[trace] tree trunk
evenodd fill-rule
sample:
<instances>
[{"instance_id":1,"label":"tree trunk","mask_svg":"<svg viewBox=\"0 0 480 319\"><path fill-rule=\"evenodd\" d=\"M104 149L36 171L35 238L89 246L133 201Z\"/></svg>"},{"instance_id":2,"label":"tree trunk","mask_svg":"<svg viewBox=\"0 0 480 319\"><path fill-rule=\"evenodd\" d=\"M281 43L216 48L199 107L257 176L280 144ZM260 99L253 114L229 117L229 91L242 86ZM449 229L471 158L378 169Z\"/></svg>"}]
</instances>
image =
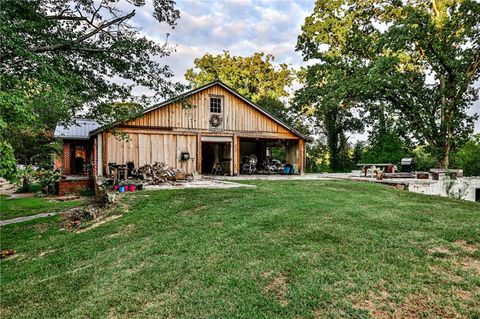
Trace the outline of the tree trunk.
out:
<instances>
[{"instance_id":1,"label":"tree trunk","mask_svg":"<svg viewBox=\"0 0 480 319\"><path fill-rule=\"evenodd\" d=\"M451 149L451 145L449 142L445 142L445 144L443 150L442 158L440 160L440 168L444 169L448 169L450 164L450 157Z\"/></svg>"},{"instance_id":2,"label":"tree trunk","mask_svg":"<svg viewBox=\"0 0 480 319\"><path fill-rule=\"evenodd\" d=\"M327 137L327 142L329 151L330 153L330 166L332 170L332 171L336 171L339 169L340 163L339 157L338 142L338 136L334 133L330 133L332 134Z\"/></svg>"}]
</instances>

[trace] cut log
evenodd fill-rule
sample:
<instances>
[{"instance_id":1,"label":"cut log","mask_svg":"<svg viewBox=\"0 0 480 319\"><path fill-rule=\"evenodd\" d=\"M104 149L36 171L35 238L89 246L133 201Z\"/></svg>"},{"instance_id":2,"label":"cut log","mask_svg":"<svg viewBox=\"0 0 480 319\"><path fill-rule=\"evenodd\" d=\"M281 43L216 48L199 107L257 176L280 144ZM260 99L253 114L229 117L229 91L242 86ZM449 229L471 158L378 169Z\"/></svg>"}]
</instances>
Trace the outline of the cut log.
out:
<instances>
[{"instance_id":1,"label":"cut log","mask_svg":"<svg viewBox=\"0 0 480 319\"><path fill-rule=\"evenodd\" d=\"M170 182L181 181L185 181L192 180L193 176L185 173L183 170L169 167L168 165L162 162L156 162L153 164L147 164L138 168L134 170L134 174L140 175L139 174L143 175L145 182L152 185L156 185Z\"/></svg>"}]
</instances>

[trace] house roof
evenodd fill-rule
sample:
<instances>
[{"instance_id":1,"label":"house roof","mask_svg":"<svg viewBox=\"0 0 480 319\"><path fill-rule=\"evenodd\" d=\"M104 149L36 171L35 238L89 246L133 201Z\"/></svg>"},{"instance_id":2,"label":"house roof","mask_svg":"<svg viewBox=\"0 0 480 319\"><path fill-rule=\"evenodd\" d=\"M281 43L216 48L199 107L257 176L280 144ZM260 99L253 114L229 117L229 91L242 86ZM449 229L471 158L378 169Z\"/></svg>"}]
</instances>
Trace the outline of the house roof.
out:
<instances>
[{"instance_id":1,"label":"house roof","mask_svg":"<svg viewBox=\"0 0 480 319\"><path fill-rule=\"evenodd\" d=\"M96 121L89 119L74 119L72 124L67 125L57 124L56 129L55 127L54 137L65 139L77 139L88 140L90 137L90 132L95 130L100 126Z\"/></svg>"},{"instance_id":2,"label":"house roof","mask_svg":"<svg viewBox=\"0 0 480 319\"><path fill-rule=\"evenodd\" d=\"M302 139L307 139L304 135L269 113L260 107L250 100L244 97L237 92L226 84L219 80L216 80L211 82L204 85L181 94L178 96L151 107L147 108L136 116L140 116L147 113L160 108L177 101L185 98L196 93L209 88L215 85L219 85L234 95L248 104L261 113L265 115L277 123L290 131ZM106 129L123 123L123 121L119 121L97 128L90 132L90 135L94 135Z\"/></svg>"}]
</instances>

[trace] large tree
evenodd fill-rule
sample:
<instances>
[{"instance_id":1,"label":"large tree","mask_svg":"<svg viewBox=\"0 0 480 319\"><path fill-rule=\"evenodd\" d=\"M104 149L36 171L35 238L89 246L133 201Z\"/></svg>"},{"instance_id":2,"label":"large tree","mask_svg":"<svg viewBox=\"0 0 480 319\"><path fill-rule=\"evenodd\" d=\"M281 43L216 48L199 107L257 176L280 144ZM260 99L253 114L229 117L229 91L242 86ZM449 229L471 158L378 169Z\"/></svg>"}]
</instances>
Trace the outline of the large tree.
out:
<instances>
[{"instance_id":1,"label":"large tree","mask_svg":"<svg viewBox=\"0 0 480 319\"><path fill-rule=\"evenodd\" d=\"M306 129L300 117L293 115L293 109L289 108L284 101L289 95L288 89L291 85L295 78L295 72L286 64L274 65L274 56L270 54L261 53L255 53L251 56L237 56L231 55L227 50L221 54L215 55L208 53L202 57L194 60L194 67L186 71L185 77L193 87L198 87L215 80L220 80L231 87L245 97L251 100L268 112L306 134Z\"/></svg>"},{"instance_id":2,"label":"large tree","mask_svg":"<svg viewBox=\"0 0 480 319\"><path fill-rule=\"evenodd\" d=\"M292 83L294 79L294 71L286 64L274 65L274 58L272 55L263 53L255 53L251 56L244 57L231 55L227 50L221 54L215 55L208 53L202 57L194 60L194 67L186 71L185 78L189 81L191 85L197 87L217 79L232 87L242 95L254 102L258 102L262 98L280 99L289 95L287 89Z\"/></svg>"},{"instance_id":3,"label":"large tree","mask_svg":"<svg viewBox=\"0 0 480 319\"><path fill-rule=\"evenodd\" d=\"M334 77L335 65L349 68L349 76L328 85L334 90L340 91L350 99L344 102L352 107L359 106L374 114L378 107L387 107L389 114L396 119L396 127L411 134L418 142L426 142L438 158L442 167L448 167L452 150L461 145L472 131L475 116L469 116L467 112L479 94L472 84L479 78L480 62L480 3L472 0L436 0L394 1L372 0L364 1L348 0L338 1L317 1L313 14L307 17L297 44L297 49L303 53L305 59L316 61ZM325 84L322 77L313 86Z\"/></svg>"},{"instance_id":4,"label":"large tree","mask_svg":"<svg viewBox=\"0 0 480 319\"><path fill-rule=\"evenodd\" d=\"M11 150L26 163L35 161L29 154L36 153L52 142L51 133L57 123L68 123L75 115L88 112L104 122L113 119L103 114L117 114L122 112L108 112L105 108L117 106L110 101L142 102L134 105L141 107L151 101L142 96L132 96L132 87L142 86L155 91L154 99L160 99L176 88L169 80L172 75L170 69L159 62L160 58L172 52L166 43L159 44L140 34L138 28L131 23L136 7L146 5L144 0L110 0L37 0L4 0L0 6L0 80L1 84L0 105L2 110L0 119L1 139L7 141L0 151L7 152ZM179 14L172 0L154 0L152 15L157 21L174 27Z\"/></svg>"},{"instance_id":5,"label":"large tree","mask_svg":"<svg viewBox=\"0 0 480 319\"><path fill-rule=\"evenodd\" d=\"M301 72L301 76L303 87L295 92L295 99L293 104L295 109L311 118L315 124L316 131L325 137L326 145L330 155L329 160L330 168L334 171L343 171L352 167L348 155L348 134L358 132L363 129L363 124L357 116L351 101L354 97L351 91L343 85L347 85L351 72L350 67L335 63L311 65Z\"/></svg>"}]
</instances>

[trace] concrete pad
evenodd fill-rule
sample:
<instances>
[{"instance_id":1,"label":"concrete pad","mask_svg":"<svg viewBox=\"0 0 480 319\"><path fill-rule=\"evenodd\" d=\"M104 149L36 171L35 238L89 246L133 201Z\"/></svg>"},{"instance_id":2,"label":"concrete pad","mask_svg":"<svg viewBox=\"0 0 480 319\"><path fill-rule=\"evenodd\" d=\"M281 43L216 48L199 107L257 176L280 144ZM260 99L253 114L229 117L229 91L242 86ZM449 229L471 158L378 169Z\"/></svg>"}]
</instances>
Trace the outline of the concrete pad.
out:
<instances>
[{"instance_id":1,"label":"concrete pad","mask_svg":"<svg viewBox=\"0 0 480 319\"><path fill-rule=\"evenodd\" d=\"M250 185L220 180L216 180L200 179L201 180L196 180L188 182L182 182L184 183L177 182L173 185L168 183L161 185L148 185L144 186L144 190L162 190L185 189L194 188L217 189L240 188L256 188L256 185Z\"/></svg>"},{"instance_id":2,"label":"concrete pad","mask_svg":"<svg viewBox=\"0 0 480 319\"><path fill-rule=\"evenodd\" d=\"M318 179L327 180L332 179L332 177L329 177L328 174L316 173L310 173L302 175L286 175L276 174L268 175L258 174L250 175L228 176L204 176L204 180L230 181L253 180L267 180L271 181L278 180L320 180Z\"/></svg>"},{"instance_id":3,"label":"concrete pad","mask_svg":"<svg viewBox=\"0 0 480 319\"><path fill-rule=\"evenodd\" d=\"M42 213L34 215L19 217L11 219L0 221L0 226L8 225L35 219L40 218L54 216L62 213L64 212L53 212L51 213Z\"/></svg>"}]
</instances>

